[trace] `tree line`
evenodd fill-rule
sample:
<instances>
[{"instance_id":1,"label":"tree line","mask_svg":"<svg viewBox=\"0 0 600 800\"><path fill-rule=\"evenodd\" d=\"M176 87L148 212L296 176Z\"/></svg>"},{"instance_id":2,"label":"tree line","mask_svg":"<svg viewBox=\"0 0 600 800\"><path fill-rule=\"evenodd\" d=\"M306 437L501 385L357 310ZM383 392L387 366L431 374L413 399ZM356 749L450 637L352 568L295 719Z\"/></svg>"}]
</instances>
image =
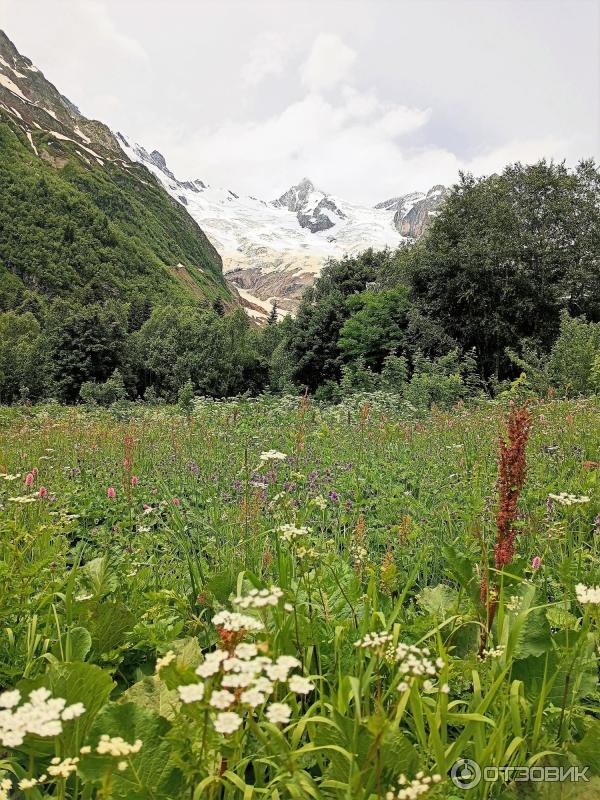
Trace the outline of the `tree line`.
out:
<instances>
[{"instance_id":1,"label":"tree line","mask_svg":"<svg viewBox=\"0 0 600 800\"><path fill-rule=\"evenodd\" d=\"M572 171L563 164L541 161L533 166L510 165L499 175L480 178L462 175L424 237L395 251L367 251L358 256L330 261L304 296L296 316L277 323L273 314L262 330L253 326L240 308L226 315L218 297L213 303L163 302L140 291L125 299L97 298L87 306L63 296L46 305L0 313L0 401L55 399L64 402L110 402L121 398L174 401L182 390L213 397L307 389L321 399L336 400L352 392L380 390L398 393L416 405L452 402L477 392L500 392L524 372L536 392L554 386L566 392L594 391L600 369L600 173L593 161L583 161Z\"/></svg>"}]
</instances>

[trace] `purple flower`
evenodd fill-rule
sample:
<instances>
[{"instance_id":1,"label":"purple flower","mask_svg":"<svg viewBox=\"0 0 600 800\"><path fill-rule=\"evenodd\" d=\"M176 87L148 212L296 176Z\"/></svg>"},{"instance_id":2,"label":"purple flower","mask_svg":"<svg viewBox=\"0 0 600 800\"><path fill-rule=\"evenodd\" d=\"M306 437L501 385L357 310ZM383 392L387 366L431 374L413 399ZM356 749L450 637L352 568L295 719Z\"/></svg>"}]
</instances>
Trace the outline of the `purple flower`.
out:
<instances>
[{"instance_id":1,"label":"purple flower","mask_svg":"<svg viewBox=\"0 0 600 800\"><path fill-rule=\"evenodd\" d=\"M329 499L334 503L339 502L339 495L338 493L334 491L330 491L328 495Z\"/></svg>"}]
</instances>

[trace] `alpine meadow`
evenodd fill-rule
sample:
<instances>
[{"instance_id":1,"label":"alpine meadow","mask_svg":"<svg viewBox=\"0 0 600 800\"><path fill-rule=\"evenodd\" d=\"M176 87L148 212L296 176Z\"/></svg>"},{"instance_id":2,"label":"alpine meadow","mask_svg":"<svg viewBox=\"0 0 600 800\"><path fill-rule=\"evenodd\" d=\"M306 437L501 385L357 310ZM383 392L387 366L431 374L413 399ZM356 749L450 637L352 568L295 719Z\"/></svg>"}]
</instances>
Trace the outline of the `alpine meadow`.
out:
<instances>
[{"instance_id":1,"label":"alpine meadow","mask_svg":"<svg viewBox=\"0 0 600 800\"><path fill-rule=\"evenodd\" d=\"M0 0L0 339L0 800L600 800L600 71L600 6L596 0L540 0L525 7L514 0L322 0L201 1L129 0ZM103 120L87 118L63 90ZM45 74L63 76L58 89Z\"/></svg>"}]
</instances>

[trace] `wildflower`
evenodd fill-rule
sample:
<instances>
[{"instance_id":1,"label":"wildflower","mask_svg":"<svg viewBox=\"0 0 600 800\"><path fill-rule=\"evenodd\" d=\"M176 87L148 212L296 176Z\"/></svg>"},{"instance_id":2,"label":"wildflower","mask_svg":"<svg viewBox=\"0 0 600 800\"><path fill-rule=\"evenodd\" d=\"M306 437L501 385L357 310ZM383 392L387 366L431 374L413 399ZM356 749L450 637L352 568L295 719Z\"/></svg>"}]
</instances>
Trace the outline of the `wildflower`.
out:
<instances>
[{"instance_id":1,"label":"wildflower","mask_svg":"<svg viewBox=\"0 0 600 800\"><path fill-rule=\"evenodd\" d=\"M366 634L363 638L354 642L354 646L364 649L368 649L382 653L383 649L388 642L392 641L392 635L384 632L371 632Z\"/></svg>"},{"instance_id":2,"label":"wildflower","mask_svg":"<svg viewBox=\"0 0 600 800\"><path fill-rule=\"evenodd\" d=\"M180 506L181 504L181 502L179 498L177 497L173 497L171 503L175 506Z\"/></svg>"},{"instance_id":3,"label":"wildflower","mask_svg":"<svg viewBox=\"0 0 600 800\"><path fill-rule=\"evenodd\" d=\"M273 586L269 589L261 589L263 590L252 589L247 596L239 596L234 599L233 603L245 609L250 608L259 608L267 606L276 606L283 595L283 590L277 587Z\"/></svg>"},{"instance_id":4,"label":"wildflower","mask_svg":"<svg viewBox=\"0 0 600 800\"><path fill-rule=\"evenodd\" d=\"M439 689L440 693L447 694L449 694L450 690L449 684L448 683L444 683Z\"/></svg>"},{"instance_id":5,"label":"wildflower","mask_svg":"<svg viewBox=\"0 0 600 800\"><path fill-rule=\"evenodd\" d=\"M403 681L398 684L397 689L398 692L403 693L409 690L410 688L410 684L405 681Z\"/></svg>"},{"instance_id":6,"label":"wildflower","mask_svg":"<svg viewBox=\"0 0 600 800\"><path fill-rule=\"evenodd\" d=\"M33 478L37 477L38 473L39 472L37 467L33 467L31 471L31 474L35 477Z\"/></svg>"},{"instance_id":7,"label":"wildflower","mask_svg":"<svg viewBox=\"0 0 600 800\"><path fill-rule=\"evenodd\" d=\"M430 691L433 686L429 679L436 677L438 673L445 665L443 659L439 658L434 661L428 648L420 648L414 645L407 645L403 643L399 643L395 649L392 649L386 653L386 657L390 660L395 660L398 664L398 670L404 679L404 683L410 682L406 679L418 679L422 677L426 678L423 686L426 691ZM398 687L398 691L404 691L407 689Z\"/></svg>"},{"instance_id":8,"label":"wildflower","mask_svg":"<svg viewBox=\"0 0 600 800\"><path fill-rule=\"evenodd\" d=\"M240 701L245 704L250 705L253 709L265 702L265 695L258 688L254 687L243 691L240 696Z\"/></svg>"},{"instance_id":9,"label":"wildflower","mask_svg":"<svg viewBox=\"0 0 600 800\"><path fill-rule=\"evenodd\" d=\"M516 595L512 595L506 605L507 609L513 612L517 612L520 608L521 602L521 598Z\"/></svg>"},{"instance_id":10,"label":"wildflower","mask_svg":"<svg viewBox=\"0 0 600 800\"><path fill-rule=\"evenodd\" d=\"M65 708L61 715L62 721L69 721L77 717L82 715L85 711L85 707L80 701Z\"/></svg>"},{"instance_id":11,"label":"wildflower","mask_svg":"<svg viewBox=\"0 0 600 800\"><path fill-rule=\"evenodd\" d=\"M481 661L488 657L491 658L497 658L501 657L504 651L504 647L501 646L496 648L484 649L479 657Z\"/></svg>"},{"instance_id":12,"label":"wildflower","mask_svg":"<svg viewBox=\"0 0 600 800\"><path fill-rule=\"evenodd\" d=\"M137 476L136 475L132 475L130 479L130 483L131 487L136 487L138 484L139 480Z\"/></svg>"},{"instance_id":13,"label":"wildflower","mask_svg":"<svg viewBox=\"0 0 600 800\"><path fill-rule=\"evenodd\" d=\"M233 733L242 725L242 719L236 712L222 712L217 715L214 724L215 730L219 733L225 734L225 735Z\"/></svg>"},{"instance_id":14,"label":"wildflower","mask_svg":"<svg viewBox=\"0 0 600 800\"><path fill-rule=\"evenodd\" d=\"M596 605L600 604L600 586L590 587L586 587L583 583L578 583L575 588L577 599L582 605L589 604Z\"/></svg>"},{"instance_id":15,"label":"wildflower","mask_svg":"<svg viewBox=\"0 0 600 800\"><path fill-rule=\"evenodd\" d=\"M226 690L221 690L217 691L213 691L210 698L210 705L216 708L224 710L230 707L235 701L235 695Z\"/></svg>"},{"instance_id":16,"label":"wildflower","mask_svg":"<svg viewBox=\"0 0 600 800\"><path fill-rule=\"evenodd\" d=\"M221 667L221 662L227 658L227 653L221 650L216 650L207 654L203 663L198 666L194 672L201 677L207 678L217 673Z\"/></svg>"},{"instance_id":17,"label":"wildflower","mask_svg":"<svg viewBox=\"0 0 600 800\"><path fill-rule=\"evenodd\" d=\"M537 570L540 568L541 564L541 559L539 556L535 556L532 560L531 566L533 570Z\"/></svg>"},{"instance_id":18,"label":"wildflower","mask_svg":"<svg viewBox=\"0 0 600 800\"><path fill-rule=\"evenodd\" d=\"M19 781L18 787L22 790L26 790L34 787L38 784L38 780L34 778L24 778Z\"/></svg>"},{"instance_id":19,"label":"wildflower","mask_svg":"<svg viewBox=\"0 0 600 800\"><path fill-rule=\"evenodd\" d=\"M405 775L401 775L398 779L398 790L394 789L387 792L385 796L386 800L416 800L418 797L427 793L433 784L439 784L442 780L442 776L438 774L430 776L426 776L424 772L420 771L415 776L413 780L407 779Z\"/></svg>"},{"instance_id":20,"label":"wildflower","mask_svg":"<svg viewBox=\"0 0 600 800\"><path fill-rule=\"evenodd\" d=\"M273 724L286 724L289 722L291 715L291 709L286 703L272 703L267 707L266 716L269 722Z\"/></svg>"},{"instance_id":21,"label":"wildflower","mask_svg":"<svg viewBox=\"0 0 600 800\"><path fill-rule=\"evenodd\" d=\"M128 767L128 762L126 761L119 761L117 767L119 771L125 771Z\"/></svg>"},{"instance_id":22,"label":"wildflower","mask_svg":"<svg viewBox=\"0 0 600 800\"><path fill-rule=\"evenodd\" d=\"M12 708L17 705L20 701L21 696L20 691L15 689L3 692L0 695L0 707L8 709Z\"/></svg>"},{"instance_id":23,"label":"wildflower","mask_svg":"<svg viewBox=\"0 0 600 800\"><path fill-rule=\"evenodd\" d=\"M81 715L86 710L80 702L67 707L65 699L61 698L52 698L50 693L45 687L31 691L27 702L19 706L21 696L17 690L1 693L0 698L0 732L0 743L7 747L17 747L22 744L26 735L30 733L43 737L58 736L62 731L62 721L68 721Z\"/></svg>"},{"instance_id":24,"label":"wildflower","mask_svg":"<svg viewBox=\"0 0 600 800\"><path fill-rule=\"evenodd\" d=\"M177 657L173 651L169 650L165 655L157 659L156 664L156 668L155 666L156 673L159 673L162 668L167 666Z\"/></svg>"},{"instance_id":25,"label":"wildflower","mask_svg":"<svg viewBox=\"0 0 600 800\"><path fill-rule=\"evenodd\" d=\"M306 527L297 527L292 524L285 524L280 526L279 530L281 537L284 541L291 542L297 538L305 536L310 532L310 529Z\"/></svg>"},{"instance_id":26,"label":"wildflower","mask_svg":"<svg viewBox=\"0 0 600 800\"><path fill-rule=\"evenodd\" d=\"M25 480L25 484L27 487L31 487L33 485L34 481L34 476L32 472L29 472L26 477Z\"/></svg>"},{"instance_id":27,"label":"wildflower","mask_svg":"<svg viewBox=\"0 0 600 800\"><path fill-rule=\"evenodd\" d=\"M59 757L52 758L51 764L48 768L48 774L53 777L58 777L66 779L77 770L77 765L79 761L78 757L72 758L68 757L61 761Z\"/></svg>"},{"instance_id":28,"label":"wildflower","mask_svg":"<svg viewBox=\"0 0 600 800\"><path fill-rule=\"evenodd\" d=\"M204 696L204 684L200 683L192 684L179 686L177 689L181 701L186 704L201 701Z\"/></svg>"},{"instance_id":29,"label":"wildflower","mask_svg":"<svg viewBox=\"0 0 600 800\"><path fill-rule=\"evenodd\" d=\"M240 643L235 650L235 656L240 659L247 659L254 658L257 654L257 649L256 645L249 643Z\"/></svg>"},{"instance_id":30,"label":"wildflower","mask_svg":"<svg viewBox=\"0 0 600 800\"><path fill-rule=\"evenodd\" d=\"M282 461L287 459L287 455L278 451L274 450L269 450L260 454L260 460L264 462L271 461Z\"/></svg>"},{"instance_id":31,"label":"wildflower","mask_svg":"<svg viewBox=\"0 0 600 800\"><path fill-rule=\"evenodd\" d=\"M512 407L508 420L508 443L504 438L500 438L499 477L498 479L499 505L497 516L497 535L495 547L495 564L497 570L510 563L514 554L514 542L516 535L514 524L517 517L517 503L525 481L527 469L525 451L530 432L532 417L526 406L519 409Z\"/></svg>"},{"instance_id":32,"label":"wildflower","mask_svg":"<svg viewBox=\"0 0 600 800\"><path fill-rule=\"evenodd\" d=\"M112 487L108 487L107 490L107 497L113 500L116 496L116 490Z\"/></svg>"},{"instance_id":33,"label":"wildflower","mask_svg":"<svg viewBox=\"0 0 600 800\"><path fill-rule=\"evenodd\" d=\"M259 631L263 629L263 624L255 618L250 616L225 610L220 612L213 617L212 621L215 626L224 630L237 632L242 631Z\"/></svg>"},{"instance_id":34,"label":"wildflower","mask_svg":"<svg viewBox=\"0 0 600 800\"><path fill-rule=\"evenodd\" d=\"M325 498L320 495L316 497L313 500L314 505L321 510L325 510L327 507L327 502Z\"/></svg>"},{"instance_id":35,"label":"wildflower","mask_svg":"<svg viewBox=\"0 0 600 800\"><path fill-rule=\"evenodd\" d=\"M132 744L127 743L122 737L111 737L106 734L102 734L95 751L100 755L108 755L116 757L138 753L142 746L142 741L138 739Z\"/></svg>"},{"instance_id":36,"label":"wildflower","mask_svg":"<svg viewBox=\"0 0 600 800\"><path fill-rule=\"evenodd\" d=\"M91 753L91 746L87 745L81 747L79 751L81 755L86 755Z\"/></svg>"},{"instance_id":37,"label":"wildflower","mask_svg":"<svg viewBox=\"0 0 600 800\"><path fill-rule=\"evenodd\" d=\"M38 495L41 499L45 498L48 494L48 490L45 486L41 486L39 490Z\"/></svg>"},{"instance_id":38,"label":"wildflower","mask_svg":"<svg viewBox=\"0 0 600 800\"><path fill-rule=\"evenodd\" d=\"M551 493L547 496L552 500L564 506L569 506L577 504L584 504L590 502L590 497L585 495L580 497L562 491L560 494L553 494Z\"/></svg>"},{"instance_id":39,"label":"wildflower","mask_svg":"<svg viewBox=\"0 0 600 800\"><path fill-rule=\"evenodd\" d=\"M288 680L288 685L291 691L297 694L307 694L312 691L315 687L308 679L294 673Z\"/></svg>"}]
</instances>

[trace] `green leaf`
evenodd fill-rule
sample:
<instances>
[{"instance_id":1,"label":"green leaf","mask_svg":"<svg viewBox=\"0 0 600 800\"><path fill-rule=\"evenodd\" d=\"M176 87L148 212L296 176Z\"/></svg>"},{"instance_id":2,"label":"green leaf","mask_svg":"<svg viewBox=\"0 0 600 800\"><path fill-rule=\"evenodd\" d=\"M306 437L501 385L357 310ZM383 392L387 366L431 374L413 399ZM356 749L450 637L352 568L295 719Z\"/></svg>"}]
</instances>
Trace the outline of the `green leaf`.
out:
<instances>
[{"instance_id":1,"label":"green leaf","mask_svg":"<svg viewBox=\"0 0 600 800\"><path fill-rule=\"evenodd\" d=\"M148 676L127 689L119 699L119 703L134 703L146 708L167 719L173 719L180 704L177 692L169 689L157 676Z\"/></svg>"},{"instance_id":2,"label":"green leaf","mask_svg":"<svg viewBox=\"0 0 600 800\"><path fill-rule=\"evenodd\" d=\"M130 757L133 766L121 772L116 770L114 757L93 755L83 758L80 764L80 772L86 781L99 782L108 769L113 768L111 790L112 800L149 800L171 798L179 800L182 796L183 776L172 760L172 743L166 738L172 726L169 721L150 710L133 703L111 703L105 707L97 717L89 737L93 748L102 734L121 737L131 745L138 739L143 742L140 751Z\"/></svg>"},{"instance_id":3,"label":"green leaf","mask_svg":"<svg viewBox=\"0 0 600 800\"><path fill-rule=\"evenodd\" d=\"M581 741L572 745L570 749L577 757L582 765L588 766L596 775L600 775L600 720L594 719L590 725L585 735Z\"/></svg>"},{"instance_id":4,"label":"green leaf","mask_svg":"<svg viewBox=\"0 0 600 800\"><path fill-rule=\"evenodd\" d=\"M97 714L108 699L115 685L109 674L96 665L79 662L53 664L45 674L33 680L24 679L17 685L22 695L26 698L33 689L44 687L48 689L54 698L64 698L69 706L80 701L85 707L85 713L73 721L63 723L63 732L61 736L65 753L75 753L80 745L85 739ZM32 750L41 754L54 753L54 740L36 738Z\"/></svg>"},{"instance_id":5,"label":"green leaf","mask_svg":"<svg viewBox=\"0 0 600 800\"><path fill-rule=\"evenodd\" d=\"M443 620L455 613L457 604L458 596L457 591L453 588L444 584L439 584L433 588L429 587L424 588L419 594L417 599L420 606L431 614L435 619Z\"/></svg>"},{"instance_id":6,"label":"green leaf","mask_svg":"<svg viewBox=\"0 0 600 800\"><path fill-rule=\"evenodd\" d=\"M85 661L86 657L90 651L92 646L92 639L91 635L87 629L83 627L74 627L63 636L62 647L65 655L65 659L72 662L79 661Z\"/></svg>"},{"instance_id":7,"label":"green leaf","mask_svg":"<svg viewBox=\"0 0 600 800\"><path fill-rule=\"evenodd\" d=\"M128 634L134 626L136 621L134 616L125 605L119 602L106 602L98 605L92 618L89 623L93 641L94 651L98 656L116 648L125 643Z\"/></svg>"}]
</instances>

